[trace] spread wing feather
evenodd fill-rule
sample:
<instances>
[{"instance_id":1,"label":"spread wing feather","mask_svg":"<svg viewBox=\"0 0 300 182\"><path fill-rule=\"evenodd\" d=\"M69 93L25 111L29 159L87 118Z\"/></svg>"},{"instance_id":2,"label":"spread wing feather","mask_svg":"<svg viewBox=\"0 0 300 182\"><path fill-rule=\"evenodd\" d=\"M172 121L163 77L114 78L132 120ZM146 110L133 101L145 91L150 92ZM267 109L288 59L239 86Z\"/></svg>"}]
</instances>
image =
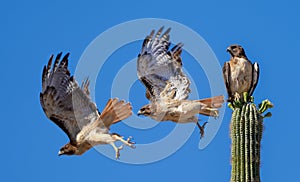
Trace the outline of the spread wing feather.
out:
<instances>
[{"instance_id":1,"label":"spread wing feather","mask_svg":"<svg viewBox=\"0 0 300 182\"><path fill-rule=\"evenodd\" d=\"M258 83L259 75L260 73L259 66L257 62L255 62L252 66L252 83L249 91L249 95L252 95Z\"/></svg>"},{"instance_id":2,"label":"spread wing feather","mask_svg":"<svg viewBox=\"0 0 300 182\"><path fill-rule=\"evenodd\" d=\"M222 69L223 72L223 76L227 92L228 96L228 100L231 101L233 94L232 96L230 85L231 85L230 80L231 75L231 71L229 62L225 62Z\"/></svg>"},{"instance_id":3,"label":"spread wing feather","mask_svg":"<svg viewBox=\"0 0 300 182\"><path fill-rule=\"evenodd\" d=\"M144 40L141 52L138 57L137 68L138 76L141 82L145 85L146 89L146 97L151 100L161 99L162 96L161 93L164 92L165 97L180 100L187 99L188 95L190 92L189 86L190 82L182 70L182 64L180 55L182 51L183 44L180 43L175 46L169 51L170 42L169 41L170 36L169 35L171 28L167 29L162 35L163 27L158 30L158 31L154 36L154 29Z\"/></svg>"},{"instance_id":4,"label":"spread wing feather","mask_svg":"<svg viewBox=\"0 0 300 182\"><path fill-rule=\"evenodd\" d=\"M76 135L80 132L82 127L96 120L99 116L97 108L95 104L90 99L88 85L89 87L89 81L87 80L83 83L81 89L76 81L72 75L71 77L68 68L68 58L69 54L66 54L60 62L60 60L62 53L59 53L55 59L53 68L51 69L52 66L53 54L50 58L48 64L44 67L42 77L42 91L40 94L40 102L46 115L50 119L62 129L68 136L71 142L76 142Z\"/></svg>"}]
</instances>

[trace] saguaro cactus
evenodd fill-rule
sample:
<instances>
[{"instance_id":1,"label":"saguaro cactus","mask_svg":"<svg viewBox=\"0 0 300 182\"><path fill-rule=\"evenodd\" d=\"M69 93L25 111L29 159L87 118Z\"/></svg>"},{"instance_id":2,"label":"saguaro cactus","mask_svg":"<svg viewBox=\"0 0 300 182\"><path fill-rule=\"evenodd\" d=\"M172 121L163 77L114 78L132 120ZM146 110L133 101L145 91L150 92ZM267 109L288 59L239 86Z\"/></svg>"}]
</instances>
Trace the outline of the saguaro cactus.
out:
<instances>
[{"instance_id":1,"label":"saguaro cactus","mask_svg":"<svg viewBox=\"0 0 300 182\"><path fill-rule=\"evenodd\" d=\"M266 100L261 103L257 109L256 105L253 102L253 96L250 102L247 102L248 95L245 93L243 101L236 101L228 106L233 109L232 117L230 126L231 130L232 147L231 152L232 161L231 162L232 166L231 175L231 182L260 182L260 148L262 136L263 128L263 118L272 116L270 112L269 112L263 116L262 114L269 108L273 106L270 101Z\"/></svg>"},{"instance_id":2,"label":"saguaro cactus","mask_svg":"<svg viewBox=\"0 0 300 182\"><path fill-rule=\"evenodd\" d=\"M273 107L272 103L267 100L263 101L257 108L254 102L254 98L252 95L257 85L260 73L258 62L252 63L247 57L245 51L241 45L234 44L225 49L230 53L231 57L229 61L224 63L223 70L223 76L228 95L229 107L233 109L231 124L231 130L232 148L231 152L232 160L231 182L260 182L260 147L263 129L263 118L271 116L271 113L267 113L266 115L262 115L267 109Z\"/></svg>"}]
</instances>

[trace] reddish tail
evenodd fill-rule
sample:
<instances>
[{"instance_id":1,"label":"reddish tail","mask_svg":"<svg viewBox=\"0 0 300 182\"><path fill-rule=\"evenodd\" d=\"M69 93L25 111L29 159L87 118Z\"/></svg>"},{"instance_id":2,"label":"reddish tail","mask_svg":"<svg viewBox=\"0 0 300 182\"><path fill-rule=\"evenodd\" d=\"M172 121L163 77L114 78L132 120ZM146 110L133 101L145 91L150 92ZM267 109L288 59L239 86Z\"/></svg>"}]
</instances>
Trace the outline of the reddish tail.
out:
<instances>
[{"instance_id":1,"label":"reddish tail","mask_svg":"<svg viewBox=\"0 0 300 182\"><path fill-rule=\"evenodd\" d=\"M132 115L132 108L130 104L131 103L125 103L125 101L123 100L119 101L118 98L113 98L115 99L109 99L100 117L106 127L108 127L112 124L116 123L127 118L131 115Z\"/></svg>"},{"instance_id":2,"label":"reddish tail","mask_svg":"<svg viewBox=\"0 0 300 182\"><path fill-rule=\"evenodd\" d=\"M220 95L222 96L218 96L204 99L198 101L205 105L199 110L199 114L201 114L203 115L217 117L219 114L218 108L220 108L224 102L224 96Z\"/></svg>"}]
</instances>

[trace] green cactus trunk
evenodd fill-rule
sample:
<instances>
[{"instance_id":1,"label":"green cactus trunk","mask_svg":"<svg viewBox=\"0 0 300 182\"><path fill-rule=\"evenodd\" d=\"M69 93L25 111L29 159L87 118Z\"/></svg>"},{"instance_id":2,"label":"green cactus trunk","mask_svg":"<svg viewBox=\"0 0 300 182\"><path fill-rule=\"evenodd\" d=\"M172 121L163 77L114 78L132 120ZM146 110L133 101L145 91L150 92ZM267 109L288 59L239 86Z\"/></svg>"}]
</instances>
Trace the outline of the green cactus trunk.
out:
<instances>
[{"instance_id":1,"label":"green cactus trunk","mask_svg":"<svg viewBox=\"0 0 300 182\"><path fill-rule=\"evenodd\" d=\"M231 125L231 135L232 143L231 156L232 158L231 182L260 182L260 148L262 136L263 126L263 118L260 113L255 104L251 103L244 103L238 107L235 107L232 114Z\"/></svg>"}]
</instances>

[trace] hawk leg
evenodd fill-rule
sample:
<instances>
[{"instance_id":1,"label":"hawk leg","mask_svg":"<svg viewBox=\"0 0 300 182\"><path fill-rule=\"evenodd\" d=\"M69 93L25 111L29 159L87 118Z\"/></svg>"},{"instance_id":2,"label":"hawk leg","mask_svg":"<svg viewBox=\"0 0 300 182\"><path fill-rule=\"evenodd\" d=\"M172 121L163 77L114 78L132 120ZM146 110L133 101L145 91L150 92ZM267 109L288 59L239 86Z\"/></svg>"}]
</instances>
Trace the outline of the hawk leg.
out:
<instances>
[{"instance_id":1,"label":"hawk leg","mask_svg":"<svg viewBox=\"0 0 300 182\"><path fill-rule=\"evenodd\" d=\"M123 139L123 137L117 134L112 134L112 139L113 137L114 141L121 141L123 144L119 147L115 147L117 146L113 143L115 142L110 142L110 144L114 149L116 153L116 159L119 159L120 155L120 150L122 150L124 146L124 144L132 148L135 148L134 143L135 145L135 143L131 141L132 137L128 137L128 139L126 140Z\"/></svg>"},{"instance_id":2,"label":"hawk leg","mask_svg":"<svg viewBox=\"0 0 300 182\"><path fill-rule=\"evenodd\" d=\"M124 144L132 148L135 148L134 144L136 143L131 141L132 137L128 137L127 140L124 140L123 137L122 137L118 135L114 135L114 138L119 141L120 141Z\"/></svg>"},{"instance_id":3,"label":"hawk leg","mask_svg":"<svg viewBox=\"0 0 300 182\"><path fill-rule=\"evenodd\" d=\"M120 150L124 149L123 148L123 145L119 146L121 147L115 147L117 146L113 143L115 142L111 142L110 144L114 149L116 154L115 155L116 159L119 159L120 155Z\"/></svg>"},{"instance_id":4,"label":"hawk leg","mask_svg":"<svg viewBox=\"0 0 300 182\"><path fill-rule=\"evenodd\" d=\"M200 131L200 137L201 139L204 135L204 131L205 125L209 122L205 122L202 126L198 123L200 122L197 122L197 125Z\"/></svg>"}]
</instances>

